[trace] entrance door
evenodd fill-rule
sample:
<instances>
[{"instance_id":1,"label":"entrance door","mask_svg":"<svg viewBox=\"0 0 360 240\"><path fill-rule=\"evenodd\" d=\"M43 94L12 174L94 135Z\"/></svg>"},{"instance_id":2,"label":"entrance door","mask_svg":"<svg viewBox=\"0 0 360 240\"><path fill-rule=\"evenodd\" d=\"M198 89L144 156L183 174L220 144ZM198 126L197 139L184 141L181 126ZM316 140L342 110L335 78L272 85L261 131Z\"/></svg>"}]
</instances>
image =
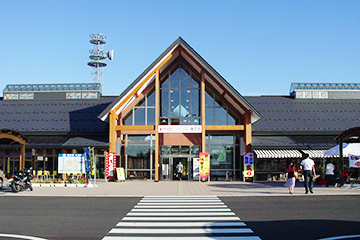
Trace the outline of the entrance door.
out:
<instances>
[{"instance_id":1,"label":"entrance door","mask_svg":"<svg viewBox=\"0 0 360 240\"><path fill-rule=\"evenodd\" d=\"M180 179L176 177L177 175L176 166L177 166L179 162L181 162L183 166L183 175L182 180L189 180L190 167L189 168L190 162L188 157L173 157L172 160L173 166L172 164L173 180L177 180Z\"/></svg>"}]
</instances>

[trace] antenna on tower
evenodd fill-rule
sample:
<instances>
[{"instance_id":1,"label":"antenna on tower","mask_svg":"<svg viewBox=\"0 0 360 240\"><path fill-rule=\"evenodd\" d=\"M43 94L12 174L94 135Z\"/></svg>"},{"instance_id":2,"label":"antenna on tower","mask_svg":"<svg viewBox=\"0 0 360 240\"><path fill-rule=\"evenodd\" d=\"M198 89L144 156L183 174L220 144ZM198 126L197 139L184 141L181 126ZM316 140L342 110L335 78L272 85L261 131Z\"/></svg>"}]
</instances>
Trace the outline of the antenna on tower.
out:
<instances>
[{"instance_id":1,"label":"antenna on tower","mask_svg":"<svg viewBox=\"0 0 360 240\"><path fill-rule=\"evenodd\" d=\"M104 45L106 42L105 38L107 38L105 34L98 33L94 33L90 35L90 42L92 45L92 49L89 51L91 55L88 57L92 60L86 64L91 67L91 76L92 82L96 83L100 83L102 90L103 76L103 67L108 66L104 59L108 58L113 61L114 50L109 50L111 51L107 52L104 50Z\"/></svg>"}]
</instances>

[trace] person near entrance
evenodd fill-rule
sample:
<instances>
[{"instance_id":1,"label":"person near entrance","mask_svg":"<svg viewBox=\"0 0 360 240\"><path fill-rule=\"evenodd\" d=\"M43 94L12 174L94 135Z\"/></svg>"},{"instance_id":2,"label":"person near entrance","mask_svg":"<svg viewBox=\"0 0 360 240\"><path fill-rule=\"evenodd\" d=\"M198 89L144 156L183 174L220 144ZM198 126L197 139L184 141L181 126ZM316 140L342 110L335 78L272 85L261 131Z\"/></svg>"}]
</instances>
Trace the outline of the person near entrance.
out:
<instances>
[{"instance_id":1,"label":"person near entrance","mask_svg":"<svg viewBox=\"0 0 360 240\"><path fill-rule=\"evenodd\" d=\"M301 161L302 169L302 173L304 177L304 181L305 193L306 195L310 189L311 194L312 192L313 194L314 176L316 176L315 168L315 164L313 160L309 157L309 154L305 154L305 159Z\"/></svg>"},{"instance_id":2,"label":"person near entrance","mask_svg":"<svg viewBox=\"0 0 360 240\"><path fill-rule=\"evenodd\" d=\"M181 162L181 161L177 164L176 168L178 177L181 182L182 179L183 170L183 166Z\"/></svg>"}]
</instances>

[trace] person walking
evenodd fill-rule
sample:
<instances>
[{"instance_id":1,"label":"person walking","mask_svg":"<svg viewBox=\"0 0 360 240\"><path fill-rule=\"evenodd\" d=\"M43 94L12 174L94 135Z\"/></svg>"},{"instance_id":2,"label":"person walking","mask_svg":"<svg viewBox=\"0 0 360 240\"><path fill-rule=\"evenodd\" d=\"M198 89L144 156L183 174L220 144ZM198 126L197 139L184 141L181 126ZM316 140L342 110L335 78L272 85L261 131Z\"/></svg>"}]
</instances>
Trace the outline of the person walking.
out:
<instances>
[{"instance_id":1,"label":"person walking","mask_svg":"<svg viewBox=\"0 0 360 240\"><path fill-rule=\"evenodd\" d=\"M183 166L181 162L181 161L177 164L176 168L178 177L181 182L182 179L183 170Z\"/></svg>"},{"instance_id":2,"label":"person walking","mask_svg":"<svg viewBox=\"0 0 360 240\"><path fill-rule=\"evenodd\" d=\"M329 187L329 185L333 185L335 184L334 179L335 181L334 177L334 173L335 167L331 161L330 159L326 166L325 179L326 183L326 187Z\"/></svg>"},{"instance_id":3,"label":"person walking","mask_svg":"<svg viewBox=\"0 0 360 240\"><path fill-rule=\"evenodd\" d=\"M304 176L304 180L305 194L308 194L309 190L310 190L311 193L313 193L314 177L315 175L316 177L315 165L314 161L309 157L309 154L305 154L305 160L304 158L301 162L302 170L302 175Z\"/></svg>"},{"instance_id":4,"label":"person walking","mask_svg":"<svg viewBox=\"0 0 360 240\"><path fill-rule=\"evenodd\" d=\"M298 175L297 169L294 162L292 161L288 167L286 173L286 178L287 180L284 186L288 188L289 188L289 193L292 195L295 187L296 179Z\"/></svg>"}]
</instances>

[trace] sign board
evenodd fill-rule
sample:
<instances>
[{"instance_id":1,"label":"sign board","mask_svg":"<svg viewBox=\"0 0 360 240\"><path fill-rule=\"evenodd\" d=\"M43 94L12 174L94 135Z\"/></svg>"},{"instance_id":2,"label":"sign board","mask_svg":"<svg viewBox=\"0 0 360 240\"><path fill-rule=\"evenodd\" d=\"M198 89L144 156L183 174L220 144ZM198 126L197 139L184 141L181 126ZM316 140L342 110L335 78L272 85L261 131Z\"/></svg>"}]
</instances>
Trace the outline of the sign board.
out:
<instances>
[{"instance_id":1,"label":"sign board","mask_svg":"<svg viewBox=\"0 0 360 240\"><path fill-rule=\"evenodd\" d=\"M116 168L117 175L117 179L120 181L125 181L125 173L124 168L120 167L121 168Z\"/></svg>"},{"instance_id":2,"label":"sign board","mask_svg":"<svg viewBox=\"0 0 360 240\"><path fill-rule=\"evenodd\" d=\"M85 173L85 155L83 154L58 154L58 172L61 173L67 173L71 174L78 173Z\"/></svg>"},{"instance_id":3,"label":"sign board","mask_svg":"<svg viewBox=\"0 0 360 240\"><path fill-rule=\"evenodd\" d=\"M208 152L200 152L199 155L199 177L210 177L210 153Z\"/></svg>"},{"instance_id":4,"label":"sign board","mask_svg":"<svg viewBox=\"0 0 360 240\"><path fill-rule=\"evenodd\" d=\"M245 153L244 158L244 171L243 173L244 177L254 177L254 153L250 152L249 153Z\"/></svg>"},{"instance_id":5,"label":"sign board","mask_svg":"<svg viewBox=\"0 0 360 240\"><path fill-rule=\"evenodd\" d=\"M360 168L360 156L350 155L349 156L349 167L352 168Z\"/></svg>"},{"instance_id":6,"label":"sign board","mask_svg":"<svg viewBox=\"0 0 360 240\"><path fill-rule=\"evenodd\" d=\"M114 152L110 152L106 154L106 176L109 177L114 177L114 172L116 168L116 153Z\"/></svg>"},{"instance_id":7,"label":"sign board","mask_svg":"<svg viewBox=\"0 0 360 240\"><path fill-rule=\"evenodd\" d=\"M161 133L202 133L202 126L200 125L159 125L158 128L158 132Z\"/></svg>"},{"instance_id":8,"label":"sign board","mask_svg":"<svg viewBox=\"0 0 360 240\"><path fill-rule=\"evenodd\" d=\"M199 175L200 159L198 158L193 158L193 178L194 180L198 180L199 176Z\"/></svg>"}]
</instances>

